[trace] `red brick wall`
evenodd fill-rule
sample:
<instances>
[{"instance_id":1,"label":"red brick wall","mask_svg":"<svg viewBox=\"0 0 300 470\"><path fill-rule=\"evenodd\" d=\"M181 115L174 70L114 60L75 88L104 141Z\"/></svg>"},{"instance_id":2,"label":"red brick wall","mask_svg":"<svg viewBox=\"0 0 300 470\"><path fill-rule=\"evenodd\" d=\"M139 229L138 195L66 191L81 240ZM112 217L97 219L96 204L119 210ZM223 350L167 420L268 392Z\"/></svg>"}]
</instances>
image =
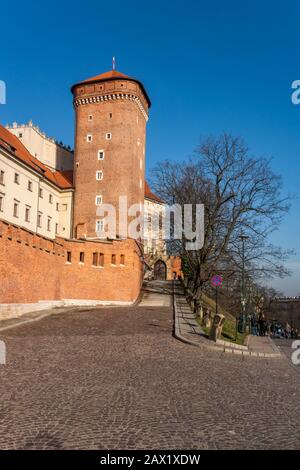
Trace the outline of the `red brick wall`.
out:
<instances>
[{"instance_id":1,"label":"red brick wall","mask_svg":"<svg viewBox=\"0 0 300 470\"><path fill-rule=\"evenodd\" d=\"M167 259L167 264L168 272L167 279L170 280L174 279L174 273L176 273L176 278L177 280L179 276L183 277L181 262L181 258L178 256L170 256L168 260Z\"/></svg>"},{"instance_id":2,"label":"red brick wall","mask_svg":"<svg viewBox=\"0 0 300 470\"><path fill-rule=\"evenodd\" d=\"M109 242L69 241L63 239L49 240L20 228L11 225L0 220L0 303L29 303L41 300L59 300L64 299L130 301L134 301L139 293L143 274L139 254L139 249L135 241L129 240ZM104 253L104 267L92 267L93 252ZM111 258L112 254L116 255L116 266L111 266ZM80 252L84 252L84 264L79 263ZM71 263L67 262L67 251L71 251ZM120 265L121 254L125 257L124 267Z\"/></svg>"}]
</instances>

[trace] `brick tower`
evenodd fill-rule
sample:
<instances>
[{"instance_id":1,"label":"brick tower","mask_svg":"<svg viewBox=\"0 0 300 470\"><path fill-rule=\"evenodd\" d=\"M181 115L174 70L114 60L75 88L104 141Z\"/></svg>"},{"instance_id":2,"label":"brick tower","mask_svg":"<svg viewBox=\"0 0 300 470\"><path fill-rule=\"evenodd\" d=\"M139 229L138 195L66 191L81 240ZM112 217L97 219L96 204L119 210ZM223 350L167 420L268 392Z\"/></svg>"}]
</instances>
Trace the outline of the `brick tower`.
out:
<instances>
[{"instance_id":1,"label":"brick tower","mask_svg":"<svg viewBox=\"0 0 300 470\"><path fill-rule=\"evenodd\" d=\"M112 204L116 208L117 216L117 236L119 235L118 222L118 214L119 196L127 196L129 208L132 204L143 204L144 196L145 149L146 127L148 116L148 110L151 104L148 96L141 82L114 70L73 85L71 90L73 94L76 117L74 171L75 196L74 201L74 238L96 238L96 232L99 228L99 219L96 215L97 204L105 203Z\"/></svg>"}]
</instances>

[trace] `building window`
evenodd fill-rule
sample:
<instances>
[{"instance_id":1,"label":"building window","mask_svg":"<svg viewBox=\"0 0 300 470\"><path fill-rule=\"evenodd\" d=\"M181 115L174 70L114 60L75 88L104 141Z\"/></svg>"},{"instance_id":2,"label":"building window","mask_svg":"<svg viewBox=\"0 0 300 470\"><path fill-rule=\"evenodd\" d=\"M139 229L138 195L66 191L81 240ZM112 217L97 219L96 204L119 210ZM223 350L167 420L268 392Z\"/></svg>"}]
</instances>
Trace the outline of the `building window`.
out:
<instances>
[{"instance_id":1,"label":"building window","mask_svg":"<svg viewBox=\"0 0 300 470\"><path fill-rule=\"evenodd\" d=\"M51 231L51 217L48 217L47 222L47 231Z\"/></svg>"},{"instance_id":2,"label":"building window","mask_svg":"<svg viewBox=\"0 0 300 470\"><path fill-rule=\"evenodd\" d=\"M87 142L92 142L92 135L90 134L88 134L86 138Z\"/></svg>"},{"instance_id":3,"label":"building window","mask_svg":"<svg viewBox=\"0 0 300 470\"><path fill-rule=\"evenodd\" d=\"M105 254L101 253L99 255L99 266L104 267L104 255Z\"/></svg>"},{"instance_id":4,"label":"building window","mask_svg":"<svg viewBox=\"0 0 300 470\"><path fill-rule=\"evenodd\" d=\"M37 216L37 224L38 228L41 228L42 226L42 214L40 211Z\"/></svg>"},{"instance_id":5,"label":"building window","mask_svg":"<svg viewBox=\"0 0 300 470\"><path fill-rule=\"evenodd\" d=\"M0 170L0 183L1 185L5 185L4 181L4 177L5 173L3 170Z\"/></svg>"},{"instance_id":6,"label":"building window","mask_svg":"<svg viewBox=\"0 0 300 470\"><path fill-rule=\"evenodd\" d=\"M84 254L84 252L80 252L79 259L80 263L84 263L85 252Z\"/></svg>"},{"instance_id":7,"label":"building window","mask_svg":"<svg viewBox=\"0 0 300 470\"><path fill-rule=\"evenodd\" d=\"M25 220L26 222L30 222L30 208L31 210L30 206L26 206L25 209Z\"/></svg>"},{"instance_id":8,"label":"building window","mask_svg":"<svg viewBox=\"0 0 300 470\"><path fill-rule=\"evenodd\" d=\"M70 263L71 263L72 259L72 255L71 251L67 251L67 262Z\"/></svg>"},{"instance_id":9,"label":"building window","mask_svg":"<svg viewBox=\"0 0 300 470\"><path fill-rule=\"evenodd\" d=\"M14 181L16 184L20 184L20 175L17 173L15 173L14 177Z\"/></svg>"},{"instance_id":10,"label":"building window","mask_svg":"<svg viewBox=\"0 0 300 470\"><path fill-rule=\"evenodd\" d=\"M103 232L104 230L104 221L102 220L97 220L96 223L96 232Z\"/></svg>"},{"instance_id":11,"label":"building window","mask_svg":"<svg viewBox=\"0 0 300 470\"><path fill-rule=\"evenodd\" d=\"M13 212L13 216L17 218L18 218L19 214L19 201L14 201Z\"/></svg>"},{"instance_id":12,"label":"building window","mask_svg":"<svg viewBox=\"0 0 300 470\"><path fill-rule=\"evenodd\" d=\"M106 140L111 140L112 138L112 133L106 133Z\"/></svg>"},{"instance_id":13,"label":"building window","mask_svg":"<svg viewBox=\"0 0 300 470\"><path fill-rule=\"evenodd\" d=\"M112 265L116 265L116 256L117 255L113 254L111 256L111 263Z\"/></svg>"},{"instance_id":14,"label":"building window","mask_svg":"<svg viewBox=\"0 0 300 470\"><path fill-rule=\"evenodd\" d=\"M42 198L43 198L43 189L41 188L39 188L39 197Z\"/></svg>"},{"instance_id":15,"label":"building window","mask_svg":"<svg viewBox=\"0 0 300 470\"><path fill-rule=\"evenodd\" d=\"M121 265L125 265L125 256L126 255L122 254L120 256L120 263Z\"/></svg>"},{"instance_id":16,"label":"building window","mask_svg":"<svg viewBox=\"0 0 300 470\"><path fill-rule=\"evenodd\" d=\"M56 223L55 226L55 234L58 234L58 223Z\"/></svg>"},{"instance_id":17,"label":"building window","mask_svg":"<svg viewBox=\"0 0 300 470\"><path fill-rule=\"evenodd\" d=\"M98 253L94 252L96 253L93 253L92 260L92 265L94 266L98 266Z\"/></svg>"},{"instance_id":18,"label":"building window","mask_svg":"<svg viewBox=\"0 0 300 470\"><path fill-rule=\"evenodd\" d=\"M112 119L112 115L113 116L111 112L109 114L109 118Z\"/></svg>"},{"instance_id":19,"label":"building window","mask_svg":"<svg viewBox=\"0 0 300 470\"><path fill-rule=\"evenodd\" d=\"M98 150L98 160L104 160L105 154L104 150Z\"/></svg>"},{"instance_id":20,"label":"building window","mask_svg":"<svg viewBox=\"0 0 300 470\"><path fill-rule=\"evenodd\" d=\"M63 204L62 206L62 210L64 211L68 211L67 210L68 205L67 204Z\"/></svg>"},{"instance_id":21,"label":"building window","mask_svg":"<svg viewBox=\"0 0 300 470\"><path fill-rule=\"evenodd\" d=\"M31 191L32 191L32 181L29 180L28 183L28 190Z\"/></svg>"},{"instance_id":22,"label":"building window","mask_svg":"<svg viewBox=\"0 0 300 470\"><path fill-rule=\"evenodd\" d=\"M88 121L92 121L93 119L93 115L88 115Z\"/></svg>"},{"instance_id":23,"label":"building window","mask_svg":"<svg viewBox=\"0 0 300 470\"><path fill-rule=\"evenodd\" d=\"M59 211L59 204L57 201L56 206L56 211Z\"/></svg>"},{"instance_id":24,"label":"building window","mask_svg":"<svg viewBox=\"0 0 300 470\"><path fill-rule=\"evenodd\" d=\"M102 197L101 195L97 195L95 200L95 204L98 206L102 204Z\"/></svg>"},{"instance_id":25,"label":"building window","mask_svg":"<svg viewBox=\"0 0 300 470\"><path fill-rule=\"evenodd\" d=\"M49 203L52 204L53 202L53 195L51 194L49 194Z\"/></svg>"},{"instance_id":26,"label":"building window","mask_svg":"<svg viewBox=\"0 0 300 470\"><path fill-rule=\"evenodd\" d=\"M0 194L0 212L3 212L4 210L4 195L2 194Z\"/></svg>"},{"instance_id":27,"label":"building window","mask_svg":"<svg viewBox=\"0 0 300 470\"><path fill-rule=\"evenodd\" d=\"M21 134L20 132L18 135L19 138L22 138L23 136L22 132Z\"/></svg>"},{"instance_id":28,"label":"building window","mask_svg":"<svg viewBox=\"0 0 300 470\"><path fill-rule=\"evenodd\" d=\"M99 181L103 179L103 171L96 171L96 180Z\"/></svg>"}]
</instances>

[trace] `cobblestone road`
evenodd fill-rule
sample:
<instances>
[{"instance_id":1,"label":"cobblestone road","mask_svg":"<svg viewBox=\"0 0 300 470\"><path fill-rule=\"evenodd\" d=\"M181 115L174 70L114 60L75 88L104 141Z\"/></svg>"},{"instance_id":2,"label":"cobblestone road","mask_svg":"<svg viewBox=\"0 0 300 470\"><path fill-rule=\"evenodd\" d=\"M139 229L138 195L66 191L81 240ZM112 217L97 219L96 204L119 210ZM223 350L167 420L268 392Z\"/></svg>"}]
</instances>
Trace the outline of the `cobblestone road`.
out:
<instances>
[{"instance_id":1,"label":"cobblestone road","mask_svg":"<svg viewBox=\"0 0 300 470\"><path fill-rule=\"evenodd\" d=\"M85 448L89 449L180 448L196 449L267 448L300 448L300 373L291 366L285 356L278 360L239 357L186 345L172 338L172 316L169 307L134 307L130 308L109 308L75 311L52 316L37 322L0 333L0 338L7 343L7 366L0 366L0 449L67 449Z\"/></svg>"}]
</instances>

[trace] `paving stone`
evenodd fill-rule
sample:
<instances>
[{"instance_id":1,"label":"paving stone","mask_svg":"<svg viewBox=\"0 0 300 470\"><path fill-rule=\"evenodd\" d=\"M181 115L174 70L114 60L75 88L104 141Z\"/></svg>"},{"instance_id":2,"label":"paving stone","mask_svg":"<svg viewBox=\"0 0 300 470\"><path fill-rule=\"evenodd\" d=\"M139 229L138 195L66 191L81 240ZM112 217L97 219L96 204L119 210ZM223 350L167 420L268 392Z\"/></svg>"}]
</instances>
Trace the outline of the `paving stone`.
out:
<instances>
[{"instance_id":1,"label":"paving stone","mask_svg":"<svg viewBox=\"0 0 300 470\"><path fill-rule=\"evenodd\" d=\"M5 341L7 349L7 364L0 367L0 449L153 449L157 448L172 449L271 449L300 449L300 371L283 354L278 360L231 354L185 344L172 337L173 317L170 307L135 307L87 309L83 312L72 310L0 333L0 339Z\"/></svg>"}]
</instances>

